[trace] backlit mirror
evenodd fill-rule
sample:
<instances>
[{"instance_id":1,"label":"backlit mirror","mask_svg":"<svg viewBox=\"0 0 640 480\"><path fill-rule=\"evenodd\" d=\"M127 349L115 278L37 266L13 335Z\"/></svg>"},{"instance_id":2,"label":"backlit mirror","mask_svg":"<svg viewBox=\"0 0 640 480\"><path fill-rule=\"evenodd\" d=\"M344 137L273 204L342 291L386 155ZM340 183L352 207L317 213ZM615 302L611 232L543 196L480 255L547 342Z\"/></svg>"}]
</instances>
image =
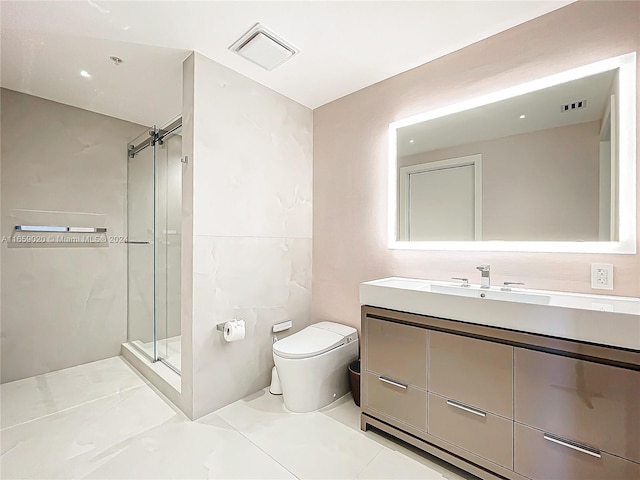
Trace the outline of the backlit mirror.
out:
<instances>
[{"instance_id":1,"label":"backlit mirror","mask_svg":"<svg viewBox=\"0 0 640 480\"><path fill-rule=\"evenodd\" d=\"M635 52L575 69L466 102L390 124L389 244L391 248L636 253L635 141Z\"/></svg>"}]
</instances>

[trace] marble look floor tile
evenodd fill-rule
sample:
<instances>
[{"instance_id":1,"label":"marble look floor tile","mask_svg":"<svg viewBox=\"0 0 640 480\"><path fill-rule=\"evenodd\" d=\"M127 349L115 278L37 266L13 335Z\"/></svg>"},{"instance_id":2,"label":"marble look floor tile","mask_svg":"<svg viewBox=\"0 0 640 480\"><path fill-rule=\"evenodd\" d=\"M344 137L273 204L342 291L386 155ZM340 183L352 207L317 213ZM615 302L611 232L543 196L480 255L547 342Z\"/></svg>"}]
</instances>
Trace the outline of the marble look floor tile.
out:
<instances>
[{"instance_id":1,"label":"marble look floor tile","mask_svg":"<svg viewBox=\"0 0 640 480\"><path fill-rule=\"evenodd\" d=\"M450 480L479 480L477 477L456 467L425 452L386 433L375 430L370 430L364 433L370 440L374 441L390 451L395 452L408 459L421 464L429 469L439 473L440 477L435 477ZM384 468L382 464L380 468Z\"/></svg>"},{"instance_id":2,"label":"marble look floor tile","mask_svg":"<svg viewBox=\"0 0 640 480\"><path fill-rule=\"evenodd\" d=\"M363 435L322 413L294 414L284 412L281 397L274 397L263 391L246 400L234 403L216 412L220 417L239 431L260 448L299 478L310 479L333 479L354 478L381 451L382 446Z\"/></svg>"},{"instance_id":3,"label":"marble look floor tile","mask_svg":"<svg viewBox=\"0 0 640 480\"><path fill-rule=\"evenodd\" d=\"M50 479L55 478L80 478L92 471L122 450L126 449L132 441L149 430L167 422L183 422L186 418L175 410L147 385L142 385L58 413L2 430L0 434L1 454L0 464L3 478L11 479L28 478Z\"/></svg>"},{"instance_id":4,"label":"marble look floor tile","mask_svg":"<svg viewBox=\"0 0 640 480\"><path fill-rule=\"evenodd\" d=\"M282 395L273 395L268 392L268 389L263 389L256 393L248 396L229 405L211 414L201 418L195 421L202 423L209 423L211 417L215 421L219 418L230 424L239 431L249 428L257 423L270 424L294 414L288 413L283 404ZM233 419L233 423L229 423L229 419Z\"/></svg>"},{"instance_id":5,"label":"marble look floor tile","mask_svg":"<svg viewBox=\"0 0 640 480\"><path fill-rule=\"evenodd\" d=\"M347 395L318 412L296 415L285 410L282 397L269 394L266 388L192 423L149 385L142 384L117 391L133 379L122 373L129 366L117 357L99 365L84 365L84 374L61 372L48 378L50 391L55 392L73 377L90 390L86 393L76 386L58 400L69 405L64 410L2 429L0 433L0 467L3 479L30 479L80 478L97 479L291 479L295 478L342 479L403 479L407 478L468 480L476 478L383 433L374 431L362 432L359 428L360 410ZM4 390L4 399L15 403L20 399L41 398L42 393L35 378L20 387ZM86 401L90 396L114 390L118 393ZM115 381L122 374L125 380Z\"/></svg>"},{"instance_id":6,"label":"marble look floor tile","mask_svg":"<svg viewBox=\"0 0 640 480\"><path fill-rule=\"evenodd\" d=\"M7 383L0 385L1 421L0 425L2 429L58 412L90 401L145 384L145 380L120 357L114 357L70 368Z\"/></svg>"},{"instance_id":7,"label":"marble look floor tile","mask_svg":"<svg viewBox=\"0 0 640 480\"><path fill-rule=\"evenodd\" d=\"M375 480L385 480L392 479L397 480L406 479L443 480L444 477L437 471L430 468L417 461L398 452L383 448L381 452L360 472L356 478L360 479Z\"/></svg>"},{"instance_id":8,"label":"marble look floor tile","mask_svg":"<svg viewBox=\"0 0 640 480\"><path fill-rule=\"evenodd\" d=\"M383 433L372 430L363 433L360 428L360 407L356 406L350 393L321 410L322 413L359 432L389 450L395 452L399 455L422 465L429 470L437 471L440 476L435 478L445 478L449 480L476 480L476 477L442 461L410 445ZM375 465L383 469L385 464L379 460ZM368 468L367 475L374 475L376 471ZM395 478L393 477L374 477L378 478Z\"/></svg>"},{"instance_id":9,"label":"marble look floor tile","mask_svg":"<svg viewBox=\"0 0 640 480\"><path fill-rule=\"evenodd\" d=\"M123 450L103 464L84 478L112 480L123 479L296 479L291 473L214 414L208 418L208 423L192 422L185 422L162 425L138 437Z\"/></svg>"},{"instance_id":10,"label":"marble look floor tile","mask_svg":"<svg viewBox=\"0 0 640 480\"><path fill-rule=\"evenodd\" d=\"M360 408L355 403L350 392L348 394L337 400L328 406L320 410L324 414L355 430L360 431Z\"/></svg>"}]
</instances>

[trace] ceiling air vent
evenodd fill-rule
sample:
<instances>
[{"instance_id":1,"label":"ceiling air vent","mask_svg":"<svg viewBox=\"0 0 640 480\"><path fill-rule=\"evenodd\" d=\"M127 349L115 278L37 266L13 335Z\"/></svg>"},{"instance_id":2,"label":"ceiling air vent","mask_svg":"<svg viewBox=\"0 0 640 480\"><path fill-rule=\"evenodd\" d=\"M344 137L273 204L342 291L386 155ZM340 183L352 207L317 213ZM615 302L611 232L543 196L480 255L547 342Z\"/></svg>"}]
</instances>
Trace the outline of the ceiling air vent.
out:
<instances>
[{"instance_id":1,"label":"ceiling air vent","mask_svg":"<svg viewBox=\"0 0 640 480\"><path fill-rule=\"evenodd\" d=\"M298 53L300 51L280 38L260 24L257 23L228 49L244 57L254 63L268 70L272 70Z\"/></svg>"},{"instance_id":2,"label":"ceiling air vent","mask_svg":"<svg viewBox=\"0 0 640 480\"><path fill-rule=\"evenodd\" d=\"M564 112L571 111L579 109L586 108L587 102L586 100L580 100L582 101L578 101L571 103L561 105L561 111Z\"/></svg>"}]
</instances>

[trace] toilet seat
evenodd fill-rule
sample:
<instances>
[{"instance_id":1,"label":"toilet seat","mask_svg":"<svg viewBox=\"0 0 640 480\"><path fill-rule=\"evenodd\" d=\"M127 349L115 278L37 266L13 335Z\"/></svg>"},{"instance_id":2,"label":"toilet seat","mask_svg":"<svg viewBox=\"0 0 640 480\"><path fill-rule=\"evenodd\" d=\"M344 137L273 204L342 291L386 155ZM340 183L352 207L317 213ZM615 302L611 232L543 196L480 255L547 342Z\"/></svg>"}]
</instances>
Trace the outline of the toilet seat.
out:
<instances>
[{"instance_id":1,"label":"toilet seat","mask_svg":"<svg viewBox=\"0 0 640 480\"><path fill-rule=\"evenodd\" d=\"M290 359L302 359L317 356L336 348L353 340L352 336L356 334L356 330L354 328L329 322L321 322L316 324L309 326L300 331L273 344L273 350L274 354L280 357Z\"/></svg>"},{"instance_id":2,"label":"toilet seat","mask_svg":"<svg viewBox=\"0 0 640 480\"><path fill-rule=\"evenodd\" d=\"M307 327L300 332L278 341L273 346L273 350L275 354L283 358L296 359L307 358L319 355L339 346L344 343L345 338L335 333L325 330L309 327Z\"/></svg>"}]
</instances>

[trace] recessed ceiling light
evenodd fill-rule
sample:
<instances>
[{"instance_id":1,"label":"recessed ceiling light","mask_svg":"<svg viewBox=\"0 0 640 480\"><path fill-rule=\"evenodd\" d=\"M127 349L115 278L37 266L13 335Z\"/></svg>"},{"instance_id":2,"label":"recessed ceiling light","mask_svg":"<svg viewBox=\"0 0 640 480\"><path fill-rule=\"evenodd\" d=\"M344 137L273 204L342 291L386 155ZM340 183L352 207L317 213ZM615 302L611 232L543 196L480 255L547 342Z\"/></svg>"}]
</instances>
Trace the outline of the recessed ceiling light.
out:
<instances>
[{"instance_id":1,"label":"recessed ceiling light","mask_svg":"<svg viewBox=\"0 0 640 480\"><path fill-rule=\"evenodd\" d=\"M412 139L410 140L409 141L410 144L412 144L416 142Z\"/></svg>"},{"instance_id":2,"label":"recessed ceiling light","mask_svg":"<svg viewBox=\"0 0 640 480\"><path fill-rule=\"evenodd\" d=\"M523 114L518 118L522 119L526 118L526 115Z\"/></svg>"},{"instance_id":3,"label":"recessed ceiling light","mask_svg":"<svg viewBox=\"0 0 640 480\"><path fill-rule=\"evenodd\" d=\"M231 51L240 55L252 62L268 70L272 70L297 54L300 51L258 23L247 32L229 47Z\"/></svg>"},{"instance_id":4,"label":"recessed ceiling light","mask_svg":"<svg viewBox=\"0 0 640 480\"><path fill-rule=\"evenodd\" d=\"M85 78L89 78L92 76L85 70L81 70L80 75Z\"/></svg>"}]
</instances>

